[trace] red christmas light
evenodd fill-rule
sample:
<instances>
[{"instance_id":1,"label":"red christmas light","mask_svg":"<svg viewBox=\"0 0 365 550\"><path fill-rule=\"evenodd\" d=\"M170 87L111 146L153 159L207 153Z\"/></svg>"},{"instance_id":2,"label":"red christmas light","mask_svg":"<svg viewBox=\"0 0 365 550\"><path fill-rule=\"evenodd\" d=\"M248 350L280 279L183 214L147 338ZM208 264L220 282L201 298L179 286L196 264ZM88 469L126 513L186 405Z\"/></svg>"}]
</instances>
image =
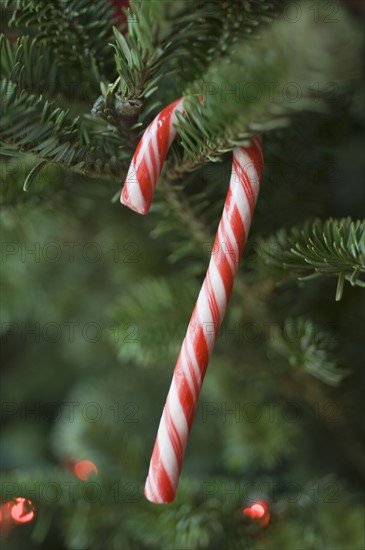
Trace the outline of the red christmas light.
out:
<instances>
[{"instance_id":1,"label":"red christmas light","mask_svg":"<svg viewBox=\"0 0 365 550\"><path fill-rule=\"evenodd\" d=\"M242 512L245 516L257 521L261 526L265 526L269 523L270 519L270 514L268 506L264 501L257 501L250 507L244 508Z\"/></svg>"},{"instance_id":2,"label":"red christmas light","mask_svg":"<svg viewBox=\"0 0 365 550\"><path fill-rule=\"evenodd\" d=\"M10 509L10 515L13 521L20 524L29 522L33 520L35 515L33 503L29 500L22 497L17 497L5 505Z\"/></svg>"},{"instance_id":3,"label":"red christmas light","mask_svg":"<svg viewBox=\"0 0 365 550\"><path fill-rule=\"evenodd\" d=\"M96 475L98 474L98 470L96 466L92 461L87 460L84 460L77 462L74 467L74 472L76 476L80 479L84 481L88 479L91 473L95 473Z\"/></svg>"}]
</instances>

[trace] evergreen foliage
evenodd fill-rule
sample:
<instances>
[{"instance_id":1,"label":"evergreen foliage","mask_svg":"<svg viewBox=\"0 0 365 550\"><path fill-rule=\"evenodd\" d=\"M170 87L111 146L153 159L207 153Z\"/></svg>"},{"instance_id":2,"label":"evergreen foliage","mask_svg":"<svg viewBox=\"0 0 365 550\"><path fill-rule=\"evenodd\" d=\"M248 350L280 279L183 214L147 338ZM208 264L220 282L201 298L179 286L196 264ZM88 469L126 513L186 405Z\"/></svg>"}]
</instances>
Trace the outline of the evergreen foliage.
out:
<instances>
[{"instance_id":1,"label":"evergreen foliage","mask_svg":"<svg viewBox=\"0 0 365 550\"><path fill-rule=\"evenodd\" d=\"M363 221L352 222L349 218L341 220L328 219L325 223L318 219L313 221L307 221L303 227L293 227L290 232L283 229L279 230L276 235L260 243L258 249L258 256L267 270L273 276L280 277L281 274L294 277L299 276L299 280L305 281L322 276L338 276L338 284L336 294L336 300L341 300L345 279L353 285L364 287L365 282L360 279L365 270L365 227Z\"/></svg>"},{"instance_id":2,"label":"evergreen foliage","mask_svg":"<svg viewBox=\"0 0 365 550\"><path fill-rule=\"evenodd\" d=\"M358 488L363 480L365 453L362 444L362 295L365 255L363 193L359 184L364 174L363 137L364 128L361 17L344 3L245 0L137 0L118 18L110 0L5 0L1 6L1 106L0 139L2 274L1 337L4 349L2 400L3 449L0 517L5 519L5 503L19 495L35 503L35 520L23 526L4 521L4 549L156 549L327 550L364 548L362 505ZM154 439L175 361L208 263L230 175L232 147L247 144L253 135L262 134L265 162L262 188L244 257L235 282L231 304L221 328L203 388L186 455L177 500L169 506L153 506L143 498L143 486ZM188 115L178 119L178 134L158 183L150 216L139 217L115 203L139 137L161 108L182 95ZM266 526L242 513L257 500L267 501L271 519ZM98 469L86 481L76 477L75 462L92 460Z\"/></svg>"}]
</instances>

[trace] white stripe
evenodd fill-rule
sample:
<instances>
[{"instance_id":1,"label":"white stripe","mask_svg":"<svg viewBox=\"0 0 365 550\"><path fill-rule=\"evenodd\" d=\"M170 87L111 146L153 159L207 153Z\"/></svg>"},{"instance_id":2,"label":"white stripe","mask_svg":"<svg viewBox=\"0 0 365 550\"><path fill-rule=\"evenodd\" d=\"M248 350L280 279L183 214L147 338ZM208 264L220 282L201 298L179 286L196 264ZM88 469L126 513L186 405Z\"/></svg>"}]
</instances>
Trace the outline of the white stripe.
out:
<instances>
[{"instance_id":1,"label":"white stripe","mask_svg":"<svg viewBox=\"0 0 365 550\"><path fill-rule=\"evenodd\" d=\"M175 138L177 134L177 131L173 124L177 124L178 120L176 115L175 112L178 111L182 113L186 113L185 112L183 105L183 99L181 99L177 104L171 117L170 122L169 143L169 147Z\"/></svg>"},{"instance_id":2,"label":"white stripe","mask_svg":"<svg viewBox=\"0 0 365 550\"><path fill-rule=\"evenodd\" d=\"M142 143L141 147L137 156L134 160L134 165L136 170L138 170L143 160L145 160L147 164L149 174L152 181L154 187L157 181L158 173L155 179L153 168L151 162L149 150L149 146L152 137L151 133L154 123L153 121L146 131L142 138Z\"/></svg>"},{"instance_id":3,"label":"white stripe","mask_svg":"<svg viewBox=\"0 0 365 550\"><path fill-rule=\"evenodd\" d=\"M153 177L153 180L156 184L158 178L160 174L160 164L161 166L160 158L160 154L158 149L157 136L158 130L160 125L162 125L162 121L160 121L160 114L154 120L148 128L146 132L142 138L148 140L149 145L151 145L154 153L154 159L156 163L156 173ZM151 159L150 154L148 159L151 163L151 168L154 174L153 162L152 164ZM151 150L148 148L148 152Z\"/></svg>"},{"instance_id":4,"label":"white stripe","mask_svg":"<svg viewBox=\"0 0 365 550\"><path fill-rule=\"evenodd\" d=\"M152 144L155 157L156 166L157 170L157 177L160 175L161 169L160 155L158 147L157 136L157 132L155 132L152 137Z\"/></svg>"},{"instance_id":5,"label":"white stripe","mask_svg":"<svg viewBox=\"0 0 365 550\"><path fill-rule=\"evenodd\" d=\"M184 449L187 443L188 435L188 426L185 413L180 402L178 393L176 383L175 377L173 377L168 396L166 404L170 412L170 415L180 437L182 449Z\"/></svg>"},{"instance_id":6,"label":"white stripe","mask_svg":"<svg viewBox=\"0 0 365 550\"><path fill-rule=\"evenodd\" d=\"M150 466L150 468L149 477L148 475L150 485L152 492L157 496L155 497L159 502L163 502L163 499L158 487L158 483L155 478L155 472L151 470L153 469Z\"/></svg>"},{"instance_id":7,"label":"white stripe","mask_svg":"<svg viewBox=\"0 0 365 550\"><path fill-rule=\"evenodd\" d=\"M241 149L236 150L235 148L234 152L234 156L241 166L247 177L249 181L255 198L256 203L257 199L260 187L260 179L256 170L253 162L247 153ZM238 175L236 179L238 180Z\"/></svg>"},{"instance_id":8,"label":"white stripe","mask_svg":"<svg viewBox=\"0 0 365 550\"><path fill-rule=\"evenodd\" d=\"M126 178L125 185L126 191L129 197L129 201L132 206L136 209L140 211L144 211L146 206L145 200L141 192L140 184L137 178L135 166L133 160ZM123 194L122 192L121 201L124 205L123 198Z\"/></svg>"},{"instance_id":9,"label":"white stripe","mask_svg":"<svg viewBox=\"0 0 365 550\"><path fill-rule=\"evenodd\" d=\"M249 177L251 185L255 199L255 203L257 201L260 189L260 179L258 174L253 164L252 164L249 169Z\"/></svg>"},{"instance_id":10,"label":"white stripe","mask_svg":"<svg viewBox=\"0 0 365 550\"><path fill-rule=\"evenodd\" d=\"M232 184L231 189L234 201L236 206L238 210L243 224L245 229L246 237L248 235L251 223L251 214L249 204L244 189L237 176L236 175L237 180Z\"/></svg>"},{"instance_id":11,"label":"white stripe","mask_svg":"<svg viewBox=\"0 0 365 550\"><path fill-rule=\"evenodd\" d=\"M237 239L233 231L229 218L228 219L226 208L222 215L222 225L224 228L228 241L223 248L223 252L226 258L229 260L235 271L237 270L238 264L240 259L239 256L239 251L238 246Z\"/></svg>"},{"instance_id":12,"label":"white stripe","mask_svg":"<svg viewBox=\"0 0 365 550\"><path fill-rule=\"evenodd\" d=\"M157 436L160 454L161 462L170 480L172 486L176 488L179 477L179 467L175 453L170 439L169 434L166 423L165 416L165 412L163 412Z\"/></svg>"},{"instance_id":13,"label":"white stripe","mask_svg":"<svg viewBox=\"0 0 365 550\"><path fill-rule=\"evenodd\" d=\"M134 159L135 165L138 168L146 154L146 150L147 152L150 140L150 133L152 129L152 127L155 121L153 121L147 129L145 133L141 139L141 147L136 158Z\"/></svg>"},{"instance_id":14,"label":"white stripe","mask_svg":"<svg viewBox=\"0 0 365 550\"><path fill-rule=\"evenodd\" d=\"M189 367L189 364L192 363L188 358L188 354L186 349L188 340L187 337L184 341L183 345L181 350L180 357L181 366L193 396L195 401L197 400L197 391L194 384ZM197 369L192 365L193 366L193 370L195 373Z\"/></svg>"},{"instance_id":15,"label":"white stripe","mask_svg":"<svg viewBox=\"0 0 365 550\"><path fill-rule=\"evenodd\" d=\"M227 248L231 246L229 235L226 227L226 223L223 217L224 213L223 211L218 229L216 240L219 242L220 254L218 258L216 258L216 264L218 269L222 262L222 258L223 254L227 259L230 266L234 271L235 265L229 255L224 252Z\"/></svg>"},{"instance_id":16,"label":"white stripe","mask_svg":"<svg viewBox=\"0 0 365 550\"><path fill-rule=\"evenodd\" d=\"M227 259L232 272L232 277L234 276L237 269L237 254L234 255L234 258L232 258L232 254L228 253L234 248L230 240L229 230L231 229L229 224L225 219L224 213L223 212L218 232L219 240L222 252L221 253L220 262L216 262L218 270L222 263L222 256Z\"/></svg>"},{"instance_id":17,"label":"white stripe","mask_svg":"<svg viewBox=\"0 0 365 550\"><path fill-rule=\"evenodd\" d=\"M214 346L215 336L215 329L214 320L210 308L209 303L205 289L204 284L199 294L196 306L196 313L200 321L200 325L203 329L203 333L208 349L209 356Z\"/></svg>"},{"instance_id":18,"label":"white stripe","mask_svg":"<svg viewBox=\"0 0 365 550\"><path fill-rule=\"evenodd\" d=\"M221 275L214 260L213 256L209 265L209 270L211 282L212 287L214 291L218 307L221 319L221 321L227 306L227 300L225 288Z\"/></svg>"},{"instance_id":19,"label":"white stripe","mask_svg":"<svg viewBox=\"0 0 365 550\"><path fill-rule=\"evenodd\" d=\"M199 389L201 387L202 381L201 377L201 373L195 353L193 346L193 340L192 336L194 335L194 331L192 328L191 323L189 323L187 334L185 341L186 345L187 361L193 368L193 369ZM197 395L194 389L195 400L197 401L199 394L199 390Z\"/></svg>"},{"instance_id":20,"label":"white stripe","mask_svg":"<svg viewBox=\"0 0 365 550\"><path fill-rule=\"evenodd\" d=\"M154 498L151 493L149 479L149 477L146 478L145 486L144 490L145 496L148 500L154 502Z\"/></svg>"},{"instance_id":21,"label":"white stripe","mask_svg":"<svg viewBox=\"0 0 365 550\"><path fill-rule=\"evenodd\" d=\"M156 178L153 165L151 158L149 148L146 152L145 157L146 162L150 178L153 187L155 187L157 181L158 173Z\"/></svg>"}]
</instances>

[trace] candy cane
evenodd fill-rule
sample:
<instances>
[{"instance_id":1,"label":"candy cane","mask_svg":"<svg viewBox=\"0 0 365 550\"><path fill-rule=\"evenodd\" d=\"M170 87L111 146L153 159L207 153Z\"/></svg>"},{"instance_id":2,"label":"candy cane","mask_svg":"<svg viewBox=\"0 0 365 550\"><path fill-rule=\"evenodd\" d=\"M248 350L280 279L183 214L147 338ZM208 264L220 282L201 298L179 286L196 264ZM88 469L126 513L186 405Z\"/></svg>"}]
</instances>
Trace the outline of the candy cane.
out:
<instances>
[{"instance_id":1,"label":"candy cane","mask_svg":"<svg viewBox=\"0 0 365 550\"><path fill-rule=\"evenodd\" d=\"M174 126L177 122L176 111L186 114L183 107L183 98L174 102L164 109L160 113L147 128L136 149L125 181L121 196L121 203L133 210L141 214L147 214L152 202L155 187L168 151L171 144L177 135L177 131Z\"/></svg>"},{"instance_id":2,"label":"candy cane","mask_svg":"<svg viewBox=\"0 0 365 550\"><path fill-rule=\"evenodd\" d=\"M260 138L255 138L248 148L237 147L233 151L233 161L229 187L222 215L217 232L207 273L197 300L177 362L156 438L145 488L145 497L153 503L168 503L174 500L179 480L185 449L204 377L215 341L228 304L240 259L244 249L259 191L263 160ZM140 213L147 213L151 203L156 182L168 149L176 135L174 112L178 110L185 113L181 99L162 111L151 124L143 136L134 156L121 197L121 202Z\"/></svg>"}]
</instances>

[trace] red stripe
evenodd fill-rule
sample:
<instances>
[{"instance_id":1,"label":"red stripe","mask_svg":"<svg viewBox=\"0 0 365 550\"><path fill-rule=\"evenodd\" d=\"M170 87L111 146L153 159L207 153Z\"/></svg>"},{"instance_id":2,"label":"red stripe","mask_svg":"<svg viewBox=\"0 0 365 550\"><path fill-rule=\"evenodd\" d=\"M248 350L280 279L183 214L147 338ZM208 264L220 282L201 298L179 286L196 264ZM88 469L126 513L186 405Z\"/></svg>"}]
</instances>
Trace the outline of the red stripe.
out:
<instances>
[{"instance_id":1,"label":"red stripe","mask_svg":"<svg viewBox=\"0 0 365 550\"><path fill-rule=\"evenodd\" d=\"M218 231L222 236L223 242L225 245L225 247L222 246L222 252L220 256L220 262L218 265L219 268L222 263L225 259L230 267L230 278L234 278L237 269L238 255L238 250L234 248L236 243L232 244L229 236L226 231L225 224L224 220L222 215L221 222ZM231 258L231 262L229 262L229 258ZM231 264L233 264L233 269L231 265Z\"/></svg>"},{"instance_id":2,"label":"red stripe","mask_svg":"<svg viewBox=\"0 0 365 550\"><path fill-rule=\"evenodd\" d=\"M260 182L261 177L262 173L263 164L262 161L262 152L260 144L257 139L252 142L251 148L250 146L246 151L250 158L254 166Z\"/></svg>"},{"instance_id":3,"label":"red stripe","mask_svg":"<svg viewBox=\"0 0 365 550\"><path fill-rule=\"evenodd\" d=\"M187 341L188 337L185 337L178 359L177 364L181 363L180 367L183 373L184 369L181 358L184 348L186 363L193 383L194 389L194 393L193 398L195 402L199 393L201 387L200 382L200 376L198 380L198 378L192 361L188 350ZM187 383L190 387L186 378ZM190 322L189 325L190 328Z\"/></svg>"},{"instance_id":4,"label":"red stripe","mask_svg":"<svg viewBox=\"0 0 365 550\"><path fill-rule=\"evenodd\" d=\"M171 119L177 105L180 101L180 99L174 102L161 111L160 115L158 116L157 131L156 133L157 137L158 149L160 154L161 166L166 157L170 143L170 135ZM176 130L173 130L174 134L174 138L176 134Z\"/></svg>"},{"instance_id":5,"label":"red stripe","mask_svg":"<svg viewBox=\"0 0 365 550\"><path fill-rule=\"evenodd\" d=\"M254 211L256 202L255 201L255 197L251 185L251 183L248 177L247 172L241 165L233 154L233 166L236 173L245 192L246 196L249 206L252 218Z\"/></svg>"},{"instance_id":6,"label":"red stripe","mask_svg":"<svg viewBox=\"0 0 365 550\"><path fill-rule=\"evenodd\" d=\"M226 199L232 201L232 205L227 213L228 222L234 234L236 241L238 253L238 263L241 256L245 245L246 239L246 234L245 227L240 213L233 196L230 188Z\"/></svg>"},{"instance_id":7,"label":"red stripe","mask_svg":"<svg viewBox=\"0 0 365 550\"><path fill-rule=\"evenodd\" d=\"M151 460L150 471L154 473L152 474L155 479L155 484L158 488L161 497L163 501L167 503L173 501L175 496L175 490L167 473L163 465L160 452L157 438L154 448L152 458Z\"/></svg>"},{"instance_id":8,"label":"red stripe","mask_svg":"<svg viewBox=\"0 0 365 550\"><path fill-rule=\"evenodd\" d=\"M254 213L256 204L255 195L254 195L251 182L247 174L247 172L243 171L242 174L242 178L240 182L241 183L243 188L246 195L247 201L248 201L251 215L251 218L250 223L251 223Z\"/></svg>"},{"instance_id":9,"label":"red stripe","mask_svg":"<svg viewBox=\"0 0 365 550\"><path fill-rule=\"evenodd\" d=\"M156 185L156 183L159 175L157 163L152 141L152 138L149 142L148 147L148 151L151 163L153 170L153 178Z\"/></svg>"},{"instance_id":10,"label":"red stripe","mask_svg":"<svg viewBox=\"0 0 365 550\"><path fill-rule=\"evenodd\" d=\"M201 381L203 381L204 375L208 364L209 358L209 351L202 326L198 314L197 306L196 304L191 318L187 338L190 337L191 343L193 348L195 352L196 361L198 365L199 370L201 374Z\"/></svg>"},{"instance_id":11,"label":"red stripe","mask_svg":"<svg viewBox=\"0 0 365 550\"><path fill-rule=\"evenodd\" d=\"M223 256L222 260L219 265L218 268L222 279L224 283L226 292L227 300L227 305L232 291L234 277L233 277L232 273L232 269L230 265L226 256Z\"/></svg>"},{"instance_id":12,"label":"red stripe","mask_svg":"<svg viewBox=\"0 0 365 550\"><path fill-rule=\"evenodd\" d=\"M180 403L185 415L188 426L188 430L190 430L192 419L193 418L196 404L196 400L194 395L192 393L189 384L183 371L182 366L179 360L175 368L174 375L176 389ZM197 394L199 396L200 385Z\"/></svg>"},{"instance_id":13,"label":"red stripe","mask_svg":"<svg viewBox=\"0 0 365 550\"><path fill-rule=\"evenodd\" d=\"M213 318L214 328L214 333L216 337L219 330L220 322L220 312L217 301L214 289L213 288L210 274L210 270L208 269L205 280L203 284L203 289L205 286L205 291L207 296L209 307Z\"/></svg>"},{"instance_id":14,"label":"red stripe","mask_svg":"<svg viewBox=\"0 0 365 550\"><path fill-rule=\"evenodd\" d=\"M140 188L141 193L144 198L149 206L149 200L152 195L151 191L153 184L151 180L149 172L147 162L144 156L138 166L136 166L136 178Z\"/></svg>"}]
</instances>

